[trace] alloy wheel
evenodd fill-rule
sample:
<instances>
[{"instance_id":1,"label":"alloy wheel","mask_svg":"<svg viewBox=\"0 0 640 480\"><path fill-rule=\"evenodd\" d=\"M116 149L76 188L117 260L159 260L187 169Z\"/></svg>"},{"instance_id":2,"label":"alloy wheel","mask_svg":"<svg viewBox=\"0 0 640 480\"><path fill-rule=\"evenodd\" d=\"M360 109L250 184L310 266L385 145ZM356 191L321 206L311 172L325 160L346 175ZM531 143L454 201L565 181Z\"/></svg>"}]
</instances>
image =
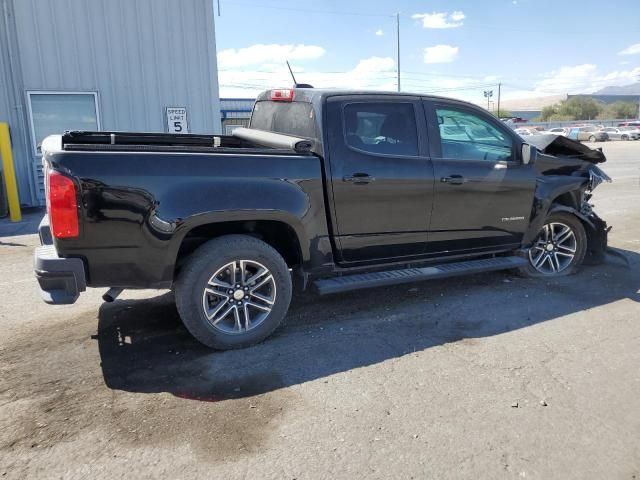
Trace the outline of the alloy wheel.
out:
<instances>
[{"instance_id":1,"label":"alloy wheel","mask_svg":"<svg viewBox=\"0 0 640 480\"><path fill-rule=\"evenodd\" d=\"M538 272L548 275L559 273L563 271L569 267L575 257L577 249L577 241L576 236L572 229L564 223L556 222L545 224L534 245L529 250L528 254L530 263Z\"/></svg>"},{"instance_id":2,"label":"alloy wheel","mask_svg":"<svg viewBox=\"0 0 640 480\"><path fill-rule=\"evenodd\" d=\"M202 305L205 316L211 325L218 330L228 334L240 334L252 330L262 323L271 312L276 300L276 284L272 273L263 264L250 260L236 260L221 267L209 279L202 295Z\"/></svg>"}]
</instances>

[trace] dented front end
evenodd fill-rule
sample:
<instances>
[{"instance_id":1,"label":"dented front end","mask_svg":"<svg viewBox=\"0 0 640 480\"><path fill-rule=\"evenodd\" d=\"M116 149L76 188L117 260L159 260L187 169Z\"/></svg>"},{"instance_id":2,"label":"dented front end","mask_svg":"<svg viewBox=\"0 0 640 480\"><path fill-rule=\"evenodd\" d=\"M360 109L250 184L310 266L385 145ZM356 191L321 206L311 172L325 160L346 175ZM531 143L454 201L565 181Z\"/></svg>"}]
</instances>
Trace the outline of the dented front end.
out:
<instances>
[{"instance_id":1,"label":"dented front end","mask_svg":"<svg viewBox=\"0 0 640 480\"><path fill-rule=\"evenodd\" d=\"M578 142L559 136L548 135L527 138L539 151L534 166L537 172L536 187L530 225L523 240L523 245L526 249L533 243L549 214L562 211L573 214L583 222L588 239L587 253L585 257L585 263L599 263L603 260L607 245L608 232L612 229L594 211L590 201L594 191L602 182L611 182L610 178L596 165L607 161L601 149L594 150Z\"/></svg>"}]
</instances>

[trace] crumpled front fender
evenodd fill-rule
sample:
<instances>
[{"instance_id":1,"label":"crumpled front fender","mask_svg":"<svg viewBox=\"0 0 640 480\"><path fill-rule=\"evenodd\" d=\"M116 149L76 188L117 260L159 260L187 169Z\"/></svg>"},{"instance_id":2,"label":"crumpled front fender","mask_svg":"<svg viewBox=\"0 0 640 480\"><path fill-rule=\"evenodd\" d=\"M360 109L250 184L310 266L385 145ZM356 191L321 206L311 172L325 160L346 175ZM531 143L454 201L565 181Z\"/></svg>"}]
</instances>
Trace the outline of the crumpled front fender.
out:
<instances>
[{"instance_id":1,"label":"crumpled front fender","mask_svg":"<svg viewBox=\"0 0 640 480\"><path fill-rule=\"evenodd\" d=\"M549 211L549 213L560 212L565 212L576 216L581 220L585 228L588 243L587 250L583 263L588 264L601 264L604 260L608 242L608 234L611 229L603 219L602 219L594 212L589 204L585 202L582 207L581 212L575 209L564 205L554 204Z\"/></svg>"}]
</instances>

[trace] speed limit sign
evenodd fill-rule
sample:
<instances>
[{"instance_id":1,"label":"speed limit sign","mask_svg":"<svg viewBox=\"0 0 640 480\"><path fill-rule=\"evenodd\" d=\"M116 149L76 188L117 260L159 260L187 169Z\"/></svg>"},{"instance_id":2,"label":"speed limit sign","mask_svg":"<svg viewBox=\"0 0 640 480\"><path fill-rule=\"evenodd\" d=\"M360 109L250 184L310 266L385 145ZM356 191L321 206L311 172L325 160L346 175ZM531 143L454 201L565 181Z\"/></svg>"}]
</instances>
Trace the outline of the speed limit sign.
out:
<instances>
[{"instance_id":1,"label":"speed limit sign","mask_svg":"<svg viewBox=\"0 0 640 480\"><path fill-rule=\"evenodd\" d=\"M174 133L178 134L183 133L189 133L188 129L187 116L187 111L185 107L166 107L166 111L167 131L170 133Z\"/></svg>"}]
</instances>

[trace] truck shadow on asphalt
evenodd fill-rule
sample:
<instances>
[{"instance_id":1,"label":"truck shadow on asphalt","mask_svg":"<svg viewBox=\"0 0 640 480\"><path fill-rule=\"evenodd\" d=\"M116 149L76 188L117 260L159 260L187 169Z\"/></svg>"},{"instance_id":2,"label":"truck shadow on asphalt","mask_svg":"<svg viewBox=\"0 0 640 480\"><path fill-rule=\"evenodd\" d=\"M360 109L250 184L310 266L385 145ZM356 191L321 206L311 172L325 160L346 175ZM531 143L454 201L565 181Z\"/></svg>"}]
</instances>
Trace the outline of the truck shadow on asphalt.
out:
<instances>
[{"instance_id":1,"label":"truck shadow on asphalt","mask_svg":"<svg viewBox=\"0 0 640 480\"><path fill-rule=\"evenodd\" d=\"M640 302L640 254L619 250L629 261L629 267L613 257L604 265L584 268L578 275L554 280L524 279L507 272L485 274L322 297L306 294L292 302L286 326L262 344L243 350L216 352L203 346L193 339L182 325L170 294L142 300L124 300L102 305L99 312L98 341L104 379L109 388L132 392L147 393L168 392L179 397L204 401L216 401L253 396L367 366L433 347L463 340L492 336L599 307L624 299Z\"/></svg>"}]
</instances>

